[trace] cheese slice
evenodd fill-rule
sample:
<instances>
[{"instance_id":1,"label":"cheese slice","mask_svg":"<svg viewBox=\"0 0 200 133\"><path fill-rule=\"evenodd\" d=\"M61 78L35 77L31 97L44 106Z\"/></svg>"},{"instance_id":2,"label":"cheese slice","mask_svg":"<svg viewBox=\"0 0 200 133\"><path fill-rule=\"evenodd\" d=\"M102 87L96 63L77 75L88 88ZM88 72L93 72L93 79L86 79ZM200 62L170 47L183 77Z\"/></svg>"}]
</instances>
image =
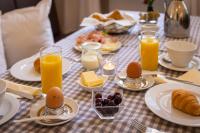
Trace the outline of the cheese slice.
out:
<instances>
[{"instance_id":1,"label":"cheese slice","mask_svg":"<svg viewBox=\"0 0 200 133\"><path fill-rule=\"evenodd\" d=\"M87 72L83 72L81 75L81 80L84 85L89 87L93 87L97 86L102 85L104 80L103 79L103 78L98 77L95 73L94 71L89 71Z\"/></svg>"},{"instance_id":2,"label":"cheese slice","mask_svg":"<svg viewBox=\"0 0 200 133\"><path fill-rule=\"evenodd\" d=\"M33 98L38 97L42 95L42 92L40 88L33 87L25 85L18 84L7 80L3 80L6 82L7 90L8 92L13 93L22 97L24 97L28 99L35 99Z\"/></svg>"}]
</instances>

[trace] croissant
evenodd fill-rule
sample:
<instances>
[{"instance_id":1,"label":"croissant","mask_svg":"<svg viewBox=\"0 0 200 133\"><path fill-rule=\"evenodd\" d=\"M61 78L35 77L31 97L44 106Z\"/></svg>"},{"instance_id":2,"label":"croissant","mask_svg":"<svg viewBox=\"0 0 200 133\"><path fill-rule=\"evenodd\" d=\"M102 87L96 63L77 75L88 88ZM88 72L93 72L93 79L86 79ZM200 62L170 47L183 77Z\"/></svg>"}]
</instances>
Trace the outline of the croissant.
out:
<instances>
[{"instance_id":1,"label":"croissant","mask_svg":"<svg viewBox=\"0 0 200 133\"><path fill-rule=\"evenodd\" d=\"M172 103L173 107L181 111L194 116L200 116L200 104L197 99L195 95L190 92L186 90L181 89L177 89L172 92Z\"/></svg>"}]
</instances>

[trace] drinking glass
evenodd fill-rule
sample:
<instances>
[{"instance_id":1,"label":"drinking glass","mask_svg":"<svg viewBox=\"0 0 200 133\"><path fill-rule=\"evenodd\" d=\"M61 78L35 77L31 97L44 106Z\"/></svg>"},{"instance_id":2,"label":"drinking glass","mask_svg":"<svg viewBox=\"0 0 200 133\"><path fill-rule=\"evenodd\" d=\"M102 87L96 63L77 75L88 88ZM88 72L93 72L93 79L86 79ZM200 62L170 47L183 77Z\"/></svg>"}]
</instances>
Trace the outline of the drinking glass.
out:
<instances>
[{"instance_id":1,"label":"drinking glass","mask_svg":"<svg viewBox=\"0 0 200 133\"><path fill-rule=\"evenodd\" d=\"M145 31L141 33L140 42L140 53L142 69L147 70L153 71L157 70L158 66L158 60L159 44L159 40L157 35L155 31Z\"/></svg>"},{"instance_id":2,"label":"drinking glass","mask_svg":"<svg viewBox=\"0 0 200 133\"><path fill-rule=\"evenodd\" d=\"M61 47L55 46L49 46L41 48L40 53L40 61L41 73L41 77L42 89L43 93L47 93L49 89L53 87L57 87L62 88L62 54Z\"/></svg>"}]
</instances>

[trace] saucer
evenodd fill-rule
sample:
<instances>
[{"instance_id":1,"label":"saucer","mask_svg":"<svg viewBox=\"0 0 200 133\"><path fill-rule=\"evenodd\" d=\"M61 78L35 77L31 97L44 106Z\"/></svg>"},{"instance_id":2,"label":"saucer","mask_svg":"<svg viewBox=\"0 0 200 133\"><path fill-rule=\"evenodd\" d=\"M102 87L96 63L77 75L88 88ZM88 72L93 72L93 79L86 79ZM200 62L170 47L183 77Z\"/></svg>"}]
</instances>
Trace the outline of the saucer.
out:
<instances>
[{"instance_id":1,"label":"saucer","mask_svg":"<svg viewBox=\"0 0 200 133\"><path fill-rule=\"evenodd\" d=\"M130 81L126 81L128 80L127 77L119 78L119 76L116 76L115 79L114 78L116 84L122 88L127 90L134 91L142 91L147 89L153 86L155 82L154 78L152 77L154 76L148 75L142 75L141 78L135 80L138 80L140 84L139 85L139 86L134 85L134 79L132 83L131 79Z\"/></svg>"},{"instance_id":2,"label":"saucer","mask_svg":"<svg viewBox=\"0 0 200 133\"><path fill-rule=\"evenodd\" d=\"M70 121L77 116L79 109L78 105L73 99L69 98L65 98L64 101L64 113L67 114L74 113L75 115L71 119L65 120L39 120L35 121L36 123L46 126L55 126L60 125L66 123ZM41 100L40 100L35 103L31 106L30 113L30 117L43 116L44 116L45 110L45 99Z\"/></svg>"},{"instance_id":3,"label":"saucer","mask_svg":"<svg viewBox=\"0 0 200 133\"><path fill-rule=\"evenodd\" d=\"M5 115L0 119L0 125L1 125L8 121L9 120L18 112L20 104L18 100L12 95L8 93L6 93L3 102L2 100L2 104L0 108L0 114L1 114Z\"/></svg>"},{"instance_id":4,"label":"saucer","mask_svg":"<svg viewBox=\"0 0 200 133\"><path fill-rule=\"evenodd\" d=\"M163 54L159 56L159 61L158 61L160 65L171 70L179 71L183 72L188 71L195 68L198 69L199 69L199 65L200 59L199 58L194 56L193 59L192 59L187 67L182 68L174 66L171 62L167 61L165 61L165 56L166 58L167 54Z\"/></svg>"}]
</instances>

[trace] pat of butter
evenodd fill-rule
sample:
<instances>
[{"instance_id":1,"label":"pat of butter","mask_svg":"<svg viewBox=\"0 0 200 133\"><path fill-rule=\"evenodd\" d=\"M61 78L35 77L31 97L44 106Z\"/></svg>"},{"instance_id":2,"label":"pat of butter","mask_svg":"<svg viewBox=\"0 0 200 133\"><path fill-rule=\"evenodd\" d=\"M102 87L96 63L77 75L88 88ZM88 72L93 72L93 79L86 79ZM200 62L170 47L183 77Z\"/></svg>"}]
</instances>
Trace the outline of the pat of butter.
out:
<instances>
[{"instance_id":1,"label":"pat of butter","mask_svg":"<svg viewBox=\"0 0 200 133\"><path fill-rule=\"evenodd\" d=\"M40 88L33 87L25 85L18 84L10 81L4 80L6 83L7 87L7 91L13 93L22 97L28 98L29 99L33 99L33 98L41 95L42 93Z\"/></svg>"},{"instance_id":2,"label":"pat of butter","mask_svg":"<svg viewBox=\"0 0 200 133\"><path fill-rule=\"evenodd\" d=\"M94 71L89 71L87 72L83 72L81 75L81 79L82 83L86 86L91 87L97 86L103 84L103 78L98 77L95 73Z\"/></svg>"}]
</instances>

